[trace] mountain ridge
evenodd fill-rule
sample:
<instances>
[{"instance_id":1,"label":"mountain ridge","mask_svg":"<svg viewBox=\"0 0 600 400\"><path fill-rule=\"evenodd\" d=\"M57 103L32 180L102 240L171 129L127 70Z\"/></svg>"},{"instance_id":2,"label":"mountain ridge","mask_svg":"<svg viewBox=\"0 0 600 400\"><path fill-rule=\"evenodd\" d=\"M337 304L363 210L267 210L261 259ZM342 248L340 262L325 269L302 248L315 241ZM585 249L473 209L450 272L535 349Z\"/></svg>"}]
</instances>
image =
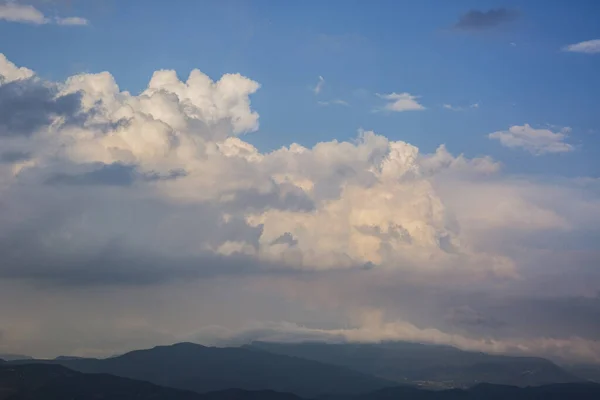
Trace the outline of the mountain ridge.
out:
<instances>
[{"instance_id":1,"label":"mountain ridge","mask_svg":"<svg viewBox=\"0 0 600 400\"><path fill-rule=\"evenodd\" d=\"M0 365L0 400L86 400L91 399L134 400L310 400L290 393L285 393L269 390L251 391L235 388L201 394L189 391L160 386L148 382L119 377L107 374L90 374L74 371L60 365L49 363L16 363ZM513 386L482 383L468 389L455 389L435 391L406 386L389 387L367 393L352 396L336 395L319 396L317 400L393 400L407 398L414 400L552 400L595 400L600 398L600 384L592 383L580 383L558 384L521 388Z\"/></svg>"},{"instance_id":2,"label":"mountain ridge","mask_svg":"<svg viewBox=\"0 0 600 400\"><path fill-rule=\"evenodd\" d=\"M346 367L351 369L397 382L438 389L456 387L465 388L484 382L513 385L519 387L544 385L554 383L581 382L582 379L564 370L549 360L539 357L518 357L465 351L454 347L405 342L353 343L330 344L321 342L280 343L255 341L245 347L256 348L271 352L304 358Z\"/></svg>"},{"instance_id":3,"label":"mountain ridge","mask_svg":"<svg viewBox=\"0 0 600 400\"><path fill-rule=\"evenodd\" d=\"M91 399L134 400L310 400L290 393L285 393L269 390L251 391L235 388L201 394L189 391L160 386L148 382L104 374L91 374L74 371L63 366L50 363L17 363L0 365L0 400L86 400ZM434 391L405 386L391 387L353 396L335 395L320 396L317 400L393 400L407 398L414 400L556 400L595 400L600 398L600 384L590 383L581 383L559 384L522 388L512 386L483 383L466 390L456 389Z\"/></svg>"},{"instance_id":4,"label":"mountain ridge","mask_svg":"<svg viewBox=\"0 0 600 400\"><path fill-rule=\"evenodd\" d=\"M257 349L208 347L192 343L179 343L174 345L164 346L156 346L151 349L135 350L113 358L99 359L39 360L44 363L61 365L74 370L86 373L106 373L127 378L143 380L159 385L203 393L225 389L236 388L250 390L272 390L282 392L289 392L300 396L313 397L329 393L351 395L373 391L381 388L396 385L393 382L346 368L301 358L275 354Z\"/></svg>"}]
</instances>

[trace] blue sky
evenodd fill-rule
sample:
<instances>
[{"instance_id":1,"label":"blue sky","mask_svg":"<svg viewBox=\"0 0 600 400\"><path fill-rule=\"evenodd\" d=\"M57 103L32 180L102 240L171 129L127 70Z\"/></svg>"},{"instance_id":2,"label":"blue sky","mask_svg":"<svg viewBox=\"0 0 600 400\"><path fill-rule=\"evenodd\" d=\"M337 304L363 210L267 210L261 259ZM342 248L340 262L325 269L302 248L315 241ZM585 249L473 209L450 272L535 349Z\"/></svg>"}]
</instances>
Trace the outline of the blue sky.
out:
<instances>
[{"instance_id":1,"label":"blue sky","mask_svg":"<svg viewBox=\"0 0 600 400\"><path fill-rule=\"evenodd\" d=\"M428 153L444 142L452 152L472 156L487 154L503 162L506 170L518 173L548 173L562 175L597 175L600 127L600 87L600 56L562 52L562 46L600 37L600 24L596 23L600 5L594 1L555 1L535 2L501 1L379 1L309 2L245 1L196 2L179 0L167 3L160 1L86 2L76 1L51 7L41 2L41 11L82 15L90 21L90 26L65 29L59 26L0 23L0 49L15 63L28 66L46 78L61 79L78 72L111 71L122 89L138 92L144 88L153 71L163 68L177 70L182 79L195 67L215 78L227 72L238 72L261 83L261 88L251 101L261 115L260 131L246 138L264 151L294 142L309 145L334 138L342 140L354 137L359 128L374 130L393 139L406 140ZM551 125L573 128L568 140L577 149L567 154L533 157L526 153L503 148L485 136L489 133L526 123L536 127ZM461 15L471 9L493 9L502 7L519 11L516 20L494 28L468 32L451 29ZM419 96L427 111L387 114L371 112L381 102L374 93L407 92ZM443 103L463 108L476 102L480 108L455 113L442 108ZM326 80L318 100L311 91L320 75ZM320 106L317 101L344 99L350 106Z\"/></svg>"}]
</instances>

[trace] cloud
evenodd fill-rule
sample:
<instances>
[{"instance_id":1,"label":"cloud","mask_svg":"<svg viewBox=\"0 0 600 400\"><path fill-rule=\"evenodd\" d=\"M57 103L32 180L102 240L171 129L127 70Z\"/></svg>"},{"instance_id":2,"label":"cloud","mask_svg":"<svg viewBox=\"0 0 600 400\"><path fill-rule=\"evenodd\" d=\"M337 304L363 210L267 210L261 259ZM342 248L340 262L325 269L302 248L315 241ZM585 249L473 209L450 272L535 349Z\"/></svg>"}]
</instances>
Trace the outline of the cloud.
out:
<instances>
[{"instance_id":1,"label":"cloud","mask_svg":"<svg viewBox=\"0 0 600 400\"><path fill-rule=\"evenodd\" d=\"M399 112L421 110L425 110L425 107L418 102L417 100L420 96L415 96L408 93L398 93L400 94L394 92L389 94L377 94L377 96L385 100L390 101L382 108L388 111Z\"/></svg>"},{"instance_id":2,"label":"cloud","mask_svg":"<svg viewBox=\"0 0 600 400\"><path fill-rule=\"evenodd\" d=\"M549 129L537 129L533 128L528 124L521 126L514 125L505 131L499 131L491 133L487 136L491 139L498 140L503 146L511 148L521 148L533 154L538 155L552 153L561 153L573 151L574 147L570 144L566 143L567 136L571 128L563 128L558 132L554 132Z\"/></svg>"},{"instance_id":3,"label":"cloud","mask_svg":"<svg viewBox=\"0 0 600 400\"><path fill-rule=\"evenodd\" d=\"M318 77L318 81L317 83L313 89L313 91L315 95L319 95L322 90L325 83L325 81L323 77L321 76Z\"/></svg>"},{"instance_id":4,"label":"cloud","mask_svg":"<svg viewBox=\"0 0 600 400\"><path fill-rule=\"evenodd\" d=\"M57 17L53 19L45 16L41 11L30 5L21 4L11 1L10 1L0 4L0 20L11 22L39 25L46 24L53 24L73 26L76 25L87 25L88 21L84 18L80 17L64 17L66 18Z\"/></svg>"},{"instance_id":5,"label":"cloud","mask_svg":"<svg viewBox=\"0 0 600 400\"><path fill-rule=\"evenodd\" d=\"M28 68L22 67L18 67L7 59L4 54L0 53L0 84L4 84L19 80L30 78L34 76L34 72Z\"/></svg>"},{"instance_id":6,"label":"cloud","mask_svg":"<svg viewBox=\"0 0 600 400\"><path fill-rule=\"evenodd\" d=\"M0 156L0 309L5 333L0 350L12 353L105 355L131 348L186 339L214 325L233 338L256 326L263 336L286 338L323 336L360 341L390 338L439 342L486 351L520 351L524 354L551 354L584 359L596 348L595 302L588 299L600 290L598 272L593 268L600 259L596 247L600 223L600 188L597 181L513 176L504 172L501 163L486 155L473 158L451 152L452 142L428 154L412 144L364 129L354 139L322 141L308 147L293 143L270 152L261 151L244 139L259 128L259 115L250 101L261 84L240 74L225 74L215 81L196 69L182 80L173 70L155 71L145 90L136 95L121 90L110 73L78 74L60 82L49 82L0 56L0 91L3 103L14 111L1 115ZM539 152L555 148L555 134L521 134L506 131ZM392 108L403 95L383 95ZM269 325L289 321L284 329Z\"/></svg>"},{"instance_id":7,"label":"cloud","mask_svg":"<svg viewBox=\"0 0 600 400\"><path fill-rule=\"evenodd\" d=\"M519 13L515 10L504 8L500 8L496 9L492 9L487 11L471 10L461 16L458 21L454 26L455 29L464 30L483 30L493 28L503 24L505 24L514 20L518 17Z\"/></svg>"},{"instance_id":8,"label":"cloud","mask_svg":"<svg viewBox=\"0 0 600 400\"><path fill-rule=\"evenodd\" d=\"M285 232L285 233L271 242L271 245L285 244L288 245L293 246L297 244L297 241L290 232Z\"/></svg>"},{"instance_id":9,"label":"cloud","mask_svg":"<svg viewBox=\"0 0 600 400\"><path fill-rule=\"evenodd\" d=\"M461 326L467 325L469 327L483 327L493 329L500 329L505 323L496 319L496 318L487 316L469 306L460 306L458 307L451 308L445 317L450 324L455 324Z\"/></svg>"},{"instance_id":10,"label":"cloud","mask_svg":"<svg viewBox=\"0 0 600 400\"><path fill-rule=\"evenodd\" d=\"M317 104L321 106L329 106L336 105L345 106L349 106L349 103L341 99L335 99L331 100L326 100L328 101L320 100L322 101L317 101ZM321 92L325 84L325 79L321 76L319 76L319 80L314 88L312 89L315 95L319 95Z\"/></svg>"},{"instance_id":11,"label":"cloud","mask_svg":"<svg viewBox=\"0 0 600 400\"><path fill-rule=\"evenodd\" d=\"M56 18L55 22L59 25L72 26L82 26L90 24L88 23L90 22L86 19L81 17L68 17L64 18Z\"/></svg>"},{"instance_id":12,"label":"cloud","mask_svg":"<svg viewBox=\"0 0 600 400\"><path fill-rule=\"evenodd\" d=\"M31 5L24 5L11 2L0 4L0 20L3 20L11 22L16 22L36 24L44 24L48 22L44 14Z\"/></svg>"},{"instance_id":13,"label":"cloud","mask_svg":"<svg viewBox=\"0 0 600 400\"><path fill-rule=\"evenodd\" d=\"M593 54L600 53L600 38L595 40L590 40L577 43L566 46L563 49L563 51L580 53Z\"/></svg>"},{"instance_id":14,"label":"cloud","mask_svg":"<svg viewBox=\"0 0 600 400\"><path fill-rule=\"evenodd\" d=\"M208 331L198 333L192 340L220 345L241 345L251 343L252 341L289 342L316 341L330 343L358 342L363 343L378 343L382 341L404 341L453 346L470 351L480 351L493 354L527 355L536 354L545 354L556 360L576 360L595 363L600 362L600 342L576 338L561 340L543 338L528 340L510 340L476 339L454 334L449 334L434 328L420 328L406 321L384 321L381 311L365 311L362 317L364 321L355 328L329 329L312 328L289 322L269 323L254 327L250 326L239 332L232 332L226 329L215 327Z\"/></svg>"},{"instance_id":15,"label":"cloud","mask_svg":"<svg viewBox=\"0 0 600 400\"><path fill-rule=\"evenodd\" d=\"M64 185L105 185L128 186L132 185L135 180L135 172L133 167L117 163L112 164L103 165L97 169L77 175L73 175L61 173L55 175L46 181L49 184Z\"/></svg>"},{"instance_id":16,"label":"cloud","mask_svg":"<svg viewBox=\"0 0 600 400\"><path fill-rule=\"evenodd\" d=\"M453 156L444 148L433 155L422 155L416 147L402 141L394 142L372 132L361 132L354 142L322 142L309 149L295 144L264 154L237 136L258 129L258 114L251 110L249 97L260 85L240 75L225 75L216 83L195 69L183 83L173 71L159 71L154 74L146 90L137 97L121 91L108 73L77 75L62 83L45 82L34 76L5 83L0 90L5 92L6 104L23 111L7 113L3 129L7 150L25 152L31 156L24 164L7 170L5 198L19 208L26 205L18 182L26 182L36 193L32 201L51 187L58 187L75 197L79 187L112 187L121 191L146 192L148 197L172 202L175 209L180 204L213 204L218 210L214 224L240 217L250 226L260 228L260 238L225 238L220 242L206 242L197 247L202 255L238 253L294 269L319 269L358 268L368 263L386 268L400 268L401 264L421 263L424 257L440 259L431 266L436 269L459 262L465 268L476 267L467 260L491 257L490 272L513 274L511 263L491 255L480 254L459 242L460 231L449 225L442 201L431 186L430 176L449 171L467 175L494 172L494 163L485 158L471 160ZM294 246L274 246L270 245L287 232L296 240ZM405 96L392 94L384 97L395 100L390 107L397 109ZM395 234L397 230L408 233L410 242ZM139 233L125 229L122 234L136 238ZM218 229L204 224L207 234ZM57 203L56 207L70 211L70 207ZM374 235L365 230L365 225L379 234ZM27 112L28 118L14 118Z\"/></svg>"},{"instance_id":17,"label":"cloud","mask_svg":"<svg viewBox=\"0 0 600 400\"><path fill-rule=\"evenodd\" d=\"M443 104L443 108L446 109L453 111L464 111L470 109L479 108L479 103L474 103L466 107L458 106L454 106L450 104Z\"/></svg>"},{"instance_id":18,"label":"cloud","mask_svg":"<svg viewBox=\"0 0 600 400\"><path fill-rule=\"evenodd\" d=\"M0 136L25 135L31 135L39 128L49 125L54 118L63 117L70 121L76 117L80 109L80 96L78 92L61 95L55 86L45 84L35 79L29 80L17 80L0 85Z\"/></svg>"},{"instance_id":19,"label":"cloud","mask_svg":"<svg viewBox=\"0 0 600 400\"><path fill-rule=\"evenodd\" d=\"M349 103L343 100L339 99L332 99L334 100L326 101L318 101L317 103L322 106L330 106L335 105L346 106L346 107L350 105Z\"/></svg>"},{"instance_id":20,"label":"cloud","mask_svg":"<svg viewBox=\"0 0 600 400\"><path fill-rule=\"evenodd\" d=\"M13 163L21 161L25 161L29 159L30 158L30 154L25 152L15 151L10 151L8 152L0 153L0 163Z\"/></svg>"}]
</instances>

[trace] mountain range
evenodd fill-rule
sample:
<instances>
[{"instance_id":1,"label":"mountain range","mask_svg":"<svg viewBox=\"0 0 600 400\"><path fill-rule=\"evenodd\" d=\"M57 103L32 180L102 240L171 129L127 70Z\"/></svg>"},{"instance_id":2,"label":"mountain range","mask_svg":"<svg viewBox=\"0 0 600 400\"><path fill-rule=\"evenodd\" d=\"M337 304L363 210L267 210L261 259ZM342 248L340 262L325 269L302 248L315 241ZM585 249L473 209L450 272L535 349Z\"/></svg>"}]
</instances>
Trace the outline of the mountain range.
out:
<instances>
[{"instance_id":1,"label":"mountain range","mask_svg":"<svg viewBox=\"0 0 600 400\"><path fill-rule=\"evenodd\" d=\"M359 372L346 368L306 359L271 353L259 349L249 348L224 348L208 347L191 343L181 343L169 346L160 346L150 349L133 351L119 356L106 359L70 359L40 360L40 362L60 365L76 371L87 373L103 373L151 382L155 384L202 393L233 388L252 390L269 390L287 392L306 397L314 397L326 394L349 395L368 392L396 385L395 382ZM14 361L22 364L32 361Z\"/></svg>"},{"instance_id":2,"label":"mountain range","mask_svg":"<svg viewBox=\"0 0 600 400\"><path fill-rule=\"evenodd\" d=\"M39 375L60 376L56 390L81 382L81 388L94 388L103 380L117 387L127 381L116 381L117 378L140 381L160 387L184 391L171 398L184 398L192 393L204 395L228 390L228 396L243 396L262 391L272 397L277 393L304 398L359 399L366 394L370 398L395 398L417 390L410 398L427 398L433 394L425 389L437 390L437 396L452 396L457 393L463 396L474 396L483 391L486 385L493 384L493 393L506 389L519 394L536 395L541 390L532 388L552 385L550 391L589 387L577 385L587 380L579 372L588 372L592 366L584 370L573 368L566 370L544 358L503 356L461 350L454 347L404 342L360 343L331 344L320 342L286 343L254 342L244 346L226 348L208 347L192 343L182 343L129 352L119 356L102 359L61 356L51 360L36 360L23 356L0 362L2 368L17 368L30 366L27 374L36 377L36 368L62 368L54 370L39 370ZM151 385L134 389L144 393L154 392ZM153 396L159 399L162 392L158 391ZM516 392L517 387L525 388ZM451 390L466 389L458 392Z\"/></svg>"},{"instance_id":3,"label":"mountain range","mask_svg":"<svg viewBox=\"0 0 600 400\"><path fill-rule=\"evenodd\" d=\"M347 368L396 382L409 384L430 388L466 388L483 382L524 387L558 383L578 382L583 380L544 358L504 356L465 351L449 346L423 344L404 342L386 342L373 344L357 343L330 344L319 342L281 343L255 342L245 347L264 350L272 353L304 358Z\"/></svg>"},{"instance_id":4,"label":"mountain range","mask_svg":"<svg viewBox=\"0 0 600 400\"><path fill-rule=\"evenodd\" d=\"M189 391L160 386L147 382L103 374L90 374L73 371L63 366L52 364L3 363L0 367L0 400L145 400L303 400L294 394L269 391L251 391L233 388L221 391L200 394ZM522 388L500 385L480 384L466 390L458 389L431 391L406 386L392 387L358 395L335 395L321 396L318 400L389 400L402 399L425 400L542 400L595 400L600 398L600 385L593 383L568 383Z\"/></svg>"}]
</instances>

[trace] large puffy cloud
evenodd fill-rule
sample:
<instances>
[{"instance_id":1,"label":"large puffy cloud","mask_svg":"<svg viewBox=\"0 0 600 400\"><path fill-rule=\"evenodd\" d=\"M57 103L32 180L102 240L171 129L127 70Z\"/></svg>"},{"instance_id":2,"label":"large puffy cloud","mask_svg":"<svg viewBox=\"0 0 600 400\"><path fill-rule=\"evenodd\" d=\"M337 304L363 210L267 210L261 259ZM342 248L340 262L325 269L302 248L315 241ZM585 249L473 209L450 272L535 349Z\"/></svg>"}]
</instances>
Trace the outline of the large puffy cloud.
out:
<instances>
[{"instance_id":1,"label":"large puffy cloud","mask_svg":"<svg viewBox=\"0 0 600 400\"><path fill-rule=\"evenodd\" d=\"M372 132L361 132L355 142L323 142L310 149L294 144L265 155L237 136L258 129L258 114L250 109L249 95L258 89L258 83L239 75L229 74L215 82L197 70L192 71L185 82L180 81L174 71L159 71L154 74L146 90L137 96L121 91L109 73L75 76L60 84L50 84L22 73L9 63L7 76L15 77L0 88L18 85L21 90L7 91L6 102L14 107L21 104L24 112L11 114L5 123L6 148L28 153L27 165L5 182L6 197L22 205L26 190L49 191L53 188L35 188L35 184L81 186L99 184L125 187L124 198L145 193L155 201L171 203L174 210L188 203L210 208L222 219L213 223L224 225L229 218L237 218L262 231L258 241L241 237L219 243L197 242L197 248L212 253L245 253L266 261L302 268L348 268L377 265L393 268L445 268L449 266L510 275L515 273L511 261L497 255L477 252L467 243L461 243L460 233L430 179L441 171L452 170L475 174L493 172L498 166L488 158L468 160L461 156L453 157L443 146L433 155L423 156L416 147L402 141L394 142ZM124 236L136 236L135 227L129 227ZM285 243L277 239L287 234L294 239ZM198 230L212 231L213 227L199 226ZM30 182L26 189L17 182ZM162 219L168 213L150 217Z\"/></svg>"},{"instance_id":2,"label":"large puffy cloud","mask_svg":"<svg viewBox=\"0 0 600 400\"><path fill-rule=\"evenodd\" d=\"M75 75L64 82L46 82L26 68L19 68L1 56L0 61L0 91L3 103L21 111L0 116L0 249L3 255L0 277L10 283L0 293L6 323L0 349L50 354L54 351L102 354L163 342L188 339L212 324L237 333L249 324L280 320L311 321L317 334L329 334L351 340L406 339L453 343L462 347L489 350L485 320L512 327L504 337L493 337L498 352L526 342L523 352L543 352L546 347L532 345L536 332L526 335L526 321L507 321L508 312L494 316L495 302L482 309L473 306L480 297L435 294L442 287L460 292L520 288L518 294L529 302L542 271L540 262L555 273L562 268L552 246L568 237L582 240L561 250L579 265L563 295L588 296L600 289L592 279L578 280L598 258L591 243L600 214L596 181L547 182L502 176L500 164L489 157L470 158L452 155L443 144L432 154L423 154L416 146L362 130L354 141L320 142L310 148L293 144L265 154L243 139L243 135L258 130L258 113L251 108L250 97L261 85L238 74L227 74L215 81L195 69L184 82L172 71L156 71L145 90L137 95L122 91L109 73ZM557 321L564 316L547 316L547 340L565 348L571 341L596 349L583 333L561 331ZM108 322L103 329L90 321L76 328L57 317L57 309L81 321L91 307ZM163 293L164 316L155 315L156 307L146 308L155 292ZM384 314L376 323L367 323L360 317L365 306ZM38 312L29 297L52 299ZM115 296L110 304L101 301L109 292ZM97 336L85 344L75 338ZM356 327L348 331L339 331L349 323ZM414 297L397 293L428 293ZM570 358L582 353L564 352ZM48 332L43 340L36 332Z\"/></svg>"}]
</instances>

